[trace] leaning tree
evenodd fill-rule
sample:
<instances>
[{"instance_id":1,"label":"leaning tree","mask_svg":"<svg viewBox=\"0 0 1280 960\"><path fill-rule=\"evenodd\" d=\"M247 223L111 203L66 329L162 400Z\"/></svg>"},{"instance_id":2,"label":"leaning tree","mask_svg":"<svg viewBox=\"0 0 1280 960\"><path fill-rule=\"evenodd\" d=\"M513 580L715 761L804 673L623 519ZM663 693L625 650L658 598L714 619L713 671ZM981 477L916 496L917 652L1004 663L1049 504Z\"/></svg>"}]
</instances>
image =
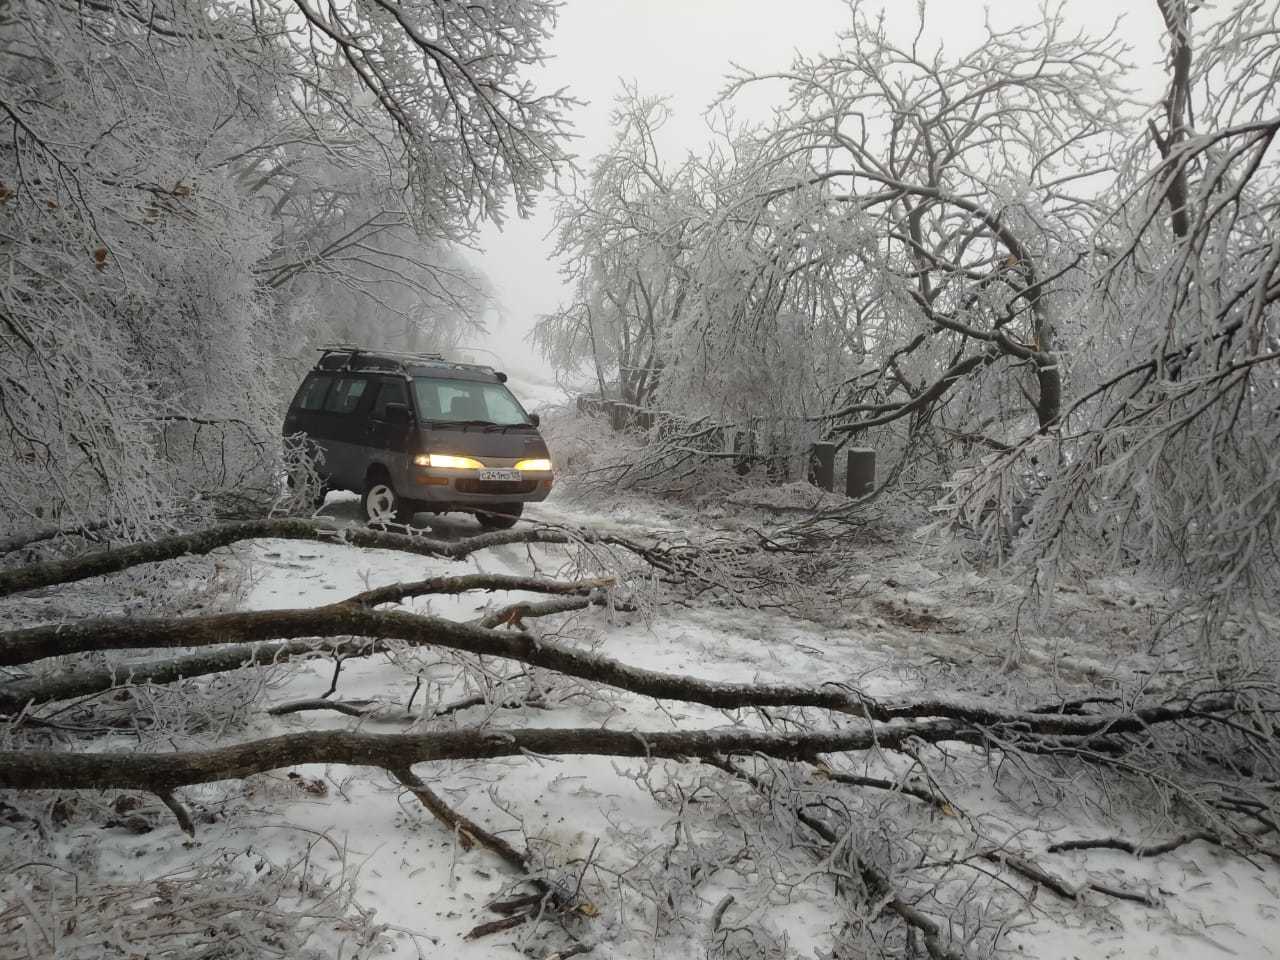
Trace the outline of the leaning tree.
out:
<instances>
[{"instance_id":1,"label":"leaning tree","mask_svg":"<svg viewBox=\"0 0 1280 960\"><path fill-rule=\"evenodd\" d=\"M1114 207L1100 228L1094 285L1084 304L1090 318L1086 344L1076 361L1077 383L1062 413L1057 460L1061 465L1038 510L1028 547L1049 579L1059 570L1102 561L1116 566L1148 565L1186 586L1195 605L1214 611L1209 636L1242 612L1259 639L1275 632L1268 619L1277 595L1275 541L1280 514L1280 259L1280 172L1273 145L1280 127L1276 93L1280 77L1280 13L1267 3L1243 2L1218 12L1198 32L1186 3L1159 0L1167 29L1168 92L1130 148ZM1033 444L1022 444L990 465L989 478L1031 455Z\"/></svg>"}]
</instances>

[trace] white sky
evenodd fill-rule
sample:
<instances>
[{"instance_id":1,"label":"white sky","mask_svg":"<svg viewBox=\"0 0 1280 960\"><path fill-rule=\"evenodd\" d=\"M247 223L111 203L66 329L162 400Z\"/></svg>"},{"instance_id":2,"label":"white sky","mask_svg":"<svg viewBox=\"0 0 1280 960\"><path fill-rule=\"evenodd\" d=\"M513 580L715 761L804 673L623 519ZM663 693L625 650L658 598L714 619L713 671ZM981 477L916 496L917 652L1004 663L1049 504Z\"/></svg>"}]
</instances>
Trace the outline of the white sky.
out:
<instances>
[{"instance_id":1,"label":"white sky","mask_svg":"<svg viewBox=\"0 0 1280 960\"><path fill-rule=\"evenodd\" d=\"M702 113L717 94L733 64L763 72L787 66L796 50L814 54L835 48L835 33L849 24L849 11L843 0L565 0L549 50L555 56L538 81L545 90L560 87L585 103L572 114L577 138L571 148L583 167L610 144L609 113L622 81L635 84L641 94L669 96L674 114L663 144L673 161L707 141ZM477 239L485 254L471 257L492 279L503 305L503 318L489 317L490 335L476 344L496 353L507 367L532 371L544 368L524 339L539 315L553 310L566 294L551 249L553 195L549 191L530 220L510 219L502 230L489 226ZM1155 0L1063 0L1067 22L1100 34L1121 17L1120 35L1131 45L1131 60L1144 71L1153 90L1161 88L1159 39L1164 29ZM924 39L960 53L981 39L984 17L990 16L997 27L1032 22L1039 8L1031 3L990 5L982 0L933 0L927 7ZM884 9L890 34L906 42L915 33L915 2L864 3L869 15ZM738 115L764 119L769 105L763 99L738 107Z\"/></svg>"}]
</instances>

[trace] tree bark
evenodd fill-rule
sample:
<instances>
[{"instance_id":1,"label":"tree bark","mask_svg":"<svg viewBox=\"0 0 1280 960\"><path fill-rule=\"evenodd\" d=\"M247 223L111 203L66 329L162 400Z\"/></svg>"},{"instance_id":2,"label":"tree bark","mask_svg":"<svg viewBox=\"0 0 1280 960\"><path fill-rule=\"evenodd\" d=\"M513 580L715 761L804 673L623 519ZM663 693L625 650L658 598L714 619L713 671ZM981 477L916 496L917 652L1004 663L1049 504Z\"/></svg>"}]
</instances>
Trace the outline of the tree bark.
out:
<instances>
[{"instance_id":1,"label":"tree bark","mask_svg":"<svg viewBox=\"0 0 1280 960\"><path fill-rule=\"evenodd\" d=\"M543 543L552 544L597 543L623 548L667 572L675 572L659 551L614 535L597 535L589 531L572 532L535 527L490 532L456 541L354 527L339 527L317 520L293 519L272 519L240 522L124 547L97 551L69 559L44 562L0 571L0 596L121 571L140 564L163 561L189 555L201 555L241 541L268 538L335 543L358 547L391 550L458 561L479 550L512 543Z\"/></svg>"},{"instance_id":2,"label":"tree bark","mask_svg":"<svg viewBox=\"0 0 1280 960\"><path fill-rule=\"evenodd\" d=\"M182 647L312 637L364 637L374 641L394 639L416 645L435 645L480 655L500 657L654 698L698 703L722 709L775 706L818 707L882 722L925 716L951 717L973 724L1029 724L1028 728L1044 734L1083 735L1090 732L1135 732L1144 724L1186 714L1179 706L1163 705L1125 714L1095 715L1021 712L974 702L915 701L896 705L876 701L842 685L809 686L716 682L640 668L518 631L494 629L424 615L366 609L346 601L320 608L220 614L194 618L152 619L109 618L62 625L49 625L0 634L0 665L16 665L51 656L116 649ZM1231 709L1232 699L1224 697L1197 703L1199 713Z\"/></svg>"},{"instance_id":3,"label":"tree bark","mask_svg":"<svg viewBox=\"0 0 1280 960\"><path fill-rule=\"evenodd\" d=\"M246 667L270 665L308 656L347 658L373 656L389 649L383 641L363 639L331 640L302 639L276 642L253 642L227 645L173 657L60 672L52 675L15 680L0 684L0 713L16 714L27 706L87 696L127 684L166 684ZM489 614L478 623L482 628L511 623L512 614L518 612L521 620L581 609L607 602L606 598L569 596L538 604L516 604ZM631 609L617 603L614 609Z\"/></svg>"},{"instance_id":4,"label":"tree bark","mask_svg":"<svg viewBox=\"0 0 1280 960\"><path fill-rule=\"evenodd\" d=\"M111 665L106 667L64 671L44 677L32 677L0 684L0 713L16 714L29 705L84 697L125 685L165 684L249 666L262 666L313 655L342 657L371 656L386 649L380 641L348 640L333 642L310 640L292 640L276 643L246 643L208 649L170 658Z\"/></svg>"},{"instance_id":5,"label":"tree bark","mask_svg":"<svg viewBox=\"0 0 1280 960\"><path fill-rule=\"evenodd\" d=\"M1177 156L1178 147L1187 139L1190 109L1192 51L1190 33L1190 18L1186 0L1157 0L1157 5L1165 23L1170 45L1170 82L1164 103L1167 127L1164 137L1152 128L1155 141L1163 159L1170 167L1160 178L1165 183L1165 195L1169 205L1171 228L1176 239L1185 240L1189 231L1187 170L1184 159Z\"/></svg>"},{"instance_id":6,"label":"tree bark","mask_svg":"<svg viewBox=\"0 0 1280 960\"><path fill-rule=\"evenodd\" d=\"M411 582L392 584L368 590L349 598L347 602L371 608L384 603L397 603L416 596L443 594L457 594L474 590L497 591L521 591L558 595L587 594L594 590L603 590L617 585L616 577L598 578L570 581L551 580L539 577L479 573L459 576L439 576Z\"/></svg>"},{"instance_id":7,"label":"tree bark","mask_svg":"<svg viewBox=\"0 0 1280 960\"><path fill-rule=\"evenodd\" d=\"M131 789L155 793L185 786L241 778L299 764L338 764L400 770L422 762L503 758L525 754L606 756L711 761L727 755L760 753L786 760L804 760L816 754L894 747L910 739L933 743L949 741L976 742L982 738L973 726L955 721L938 719L883 727L780 736L741 729L690 731L627 731L598 729L533 728L506 730L462 730L415 734L372 734L332 731L294 733L205 750L150 754L134 752L77 753L42 751L0 751L0 789Z\"/></svg>"}]
</instances>

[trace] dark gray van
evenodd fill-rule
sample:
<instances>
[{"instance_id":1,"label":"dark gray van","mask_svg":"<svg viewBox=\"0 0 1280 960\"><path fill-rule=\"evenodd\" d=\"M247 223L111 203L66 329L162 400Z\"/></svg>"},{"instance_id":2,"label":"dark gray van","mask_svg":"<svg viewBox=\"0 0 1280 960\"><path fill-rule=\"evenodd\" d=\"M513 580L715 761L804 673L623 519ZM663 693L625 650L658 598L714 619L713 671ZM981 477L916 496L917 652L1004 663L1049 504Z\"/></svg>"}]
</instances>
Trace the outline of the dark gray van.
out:
<instances>
[{"instance_id":1,"label":"dark gray van","mask_svg":"<svg viewBox=\"0 0 1280 960\"><path fill-rule=\"evenodd\" d=\"M318 452L316 468L327 488L361 492L364 515L371 522L408 523L416 512L472 512L486 528L506 528L515 524L525 502L545 500L552 488L553 474L547 446L538 431L538 415L527 413L505 385L506 375L487 366L452 362L436 355L402 354L344 346L323 348L319 361L303 382L289 407L284 426L285 436L303 434Z\"/></svg>"}]
</instances>

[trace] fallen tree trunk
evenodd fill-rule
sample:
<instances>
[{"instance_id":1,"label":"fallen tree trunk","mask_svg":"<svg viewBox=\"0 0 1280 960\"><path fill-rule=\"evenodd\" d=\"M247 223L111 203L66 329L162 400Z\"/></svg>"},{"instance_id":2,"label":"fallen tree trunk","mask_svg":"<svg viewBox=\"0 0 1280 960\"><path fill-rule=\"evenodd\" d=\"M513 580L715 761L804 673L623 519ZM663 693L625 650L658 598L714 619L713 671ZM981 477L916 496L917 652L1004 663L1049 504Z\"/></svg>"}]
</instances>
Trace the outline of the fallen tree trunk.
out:
<instances>
[{"instance_id":1,"label":"fallen tree trunk","mask_svg":"<svg viewBox=\"0 0 1280 960\"><path fill-rule=\"evenodd\" d=\"M338 764L398 770L423 762L488 759L534 754L553 755L584 755L714 761L726 755L760 753L786 760L805 760L818 754L894 747L911 738L927 743L981 741L982 733L972 725L950 720L910 722L887 727L786 735L769 734L740 729L692 731L631 731L552 728L458 730L416 734L372 734L336 731L294 733L204 750L166 753L106 752L0 751L0 789L125 789L154 792L198 784L241 778L299 764Z\"/></svg>"},{"instance_id":2,"label":"fallen tree trunk","mask_svg":"<svg viewBox=\"0 0 1280 960\"><path fill-rule=\"evenodd\" d=\"M0 713L16 714L32 705L85 697L125 685L168 684L191 678L235 670L242 667L267 665L307 656L337 656L346 657L371 655L385 648L382 644L365 640L329 642L310 640L293 640L276 643L255 643L218 647L170 658L59 672L50 676L25 678L0 684Z\"/></svg>"},{"instance_id":3,"label":"fallen tree trunk","mask_svg":"<svg viewBox=\"0 0 1280 960\"><path fill-rule=\"evenodd\" d=\"M598 578L562 581L537 577L484 573L456 576L439 576L411 582L397 583L367 590L344 601L366 607L373 607L385 603L398 603L410 598L427 595L456 594L477 590L494 591L523 591L555 595L586 594L596 590L603 590L616 586L616 578Z\"/></svg>"},{"instance_id":4,"label":"fallen tree trunk","mask_svg":"<svg viewBox=\"0 0 1280 960\"><path fill-rule=\"evenodd\" d=\"M380 639L394 638L418 644L436 644L520 659L513 635L434 616L372 609L359 603L360 594L356 598L313 608L237 612L188 618L149 618L113 617L38 626L0 634L0 666L14 666L70 654L133 649L211 646L218 644L314 637L359 636ZM597 581L580 586L565 582L542 582L553 593L590 593ZM537 580L478 574L485 582L521 580L517 589L533 590ZM498 584L492 589L508 589Z\"/></svg>"},{"instance_id":5,"label":"fallen tree trunk","mask_svg":"<svg viewBox=\"0 0 1280 960\"><path fill-rule=\"evenodd\" d=\"M610 545L625 549L666 572L675 572L675 566L659 550L613 535L533 527L489 532L454 542L413 534L404 534L358 527L341 527L319 520L288 518L240 522L124 547L96 551L74 558L44 562L0 571L0 596L121 571L140 564L158 562L190 555L202 555L237 542L265 538L311 541L404 552L429 557L460 560L479 550L512 543L572 544L581 543Z\"/></svg>"},{"instance_id":6,"label":"fallen tree trunk","mask_svg":"<svg viewBox=\"0 0 1280 960\"><path fill-rule=\"evenodd\" d=\"M924 700L898 704L878 702L840 683L818 686L718 682L645 669L518 631L492 629L431 616L370 609L345 601L319 608L220 614L201 617L152 619L108 618L0 633L0 665L18 665L57 655L136 648L182 647L315 637L360 637L436 646L515 661L657 699L691 702L722 709L757 707L818 707L879 721L936 716L982 725L1018 725L1042 735L1086 736L1090 734L1139 732L1148 724L1231 709L1233 700L1221 697L1196 702L1194 714L1185 706L1161 705L1129 713L1097 714L1030 713L968 701L953 702Z\"/></svg>"},{"instance_id":7,"label":"fallen tree trunk","mask_svg":"<svg viewBox=\"0 0 1280 960\"><path fill-rule=\"evenodd\" d=\"M230 644L172 657L59 672L48 676L13 680L0 684L0 713L15 714L33 705L84 697L127 685L166 684L248 667L273 665L304 657L334 657L342 659L371 656L390 651L388 644L382 640L325 638ZM479 626L518 625L524 620L606 604L610 599L603 596L568 596L538 604L517 604L498 610L479 621Z\"/></svg>"},{"instance_id":8,"label":"fallen tree trunk","mask_svg":"<svg viewBox=\"0 0 1280 960\"><path fill-rule=\"evenodd\" d=\"M414 734L374 734L338 731L291 734L209 749L150 754L137 752L69 753L42 751L0 751L0 789L31 790L117 789L147 792L160 796L187 832L194 831L194 823L174 794L178 788L247 777L301 764L335 764L386 769L465 839L477 839L516 867L526 867L527 856L445 804L410 768L419 763L516 757L604 756L708 764L746 781L772 798L775 790L734 764L730 758L752 756L812 764L825 754L888 750L915 751L920 744L960 743L1006 750L1024 748L1040 737L1052 752L1077 751L1081 756L1113 744L1146 742L1156 725L1205 717L1204 704L1179 710L1168 706L1128 714L1058 717L1071 731L1042 732L1049 718L1026 716L988 731L983 725L960 719L907 720L884 724L868 721L847 729L776 734L737 727L694 731L656 731L587 729L470 729ZM893 887L888 875L851 847L847 854L856 863L877 912L884 908L922 935L930 956L955 960L966 955L938 921ZM1011 851L996 849L978 855L1076 901L1081 890ZM798 819L833 846L844 842L843 835L789 796L784 800ZM1150 905L1155 902L1148 896L1089 881L1089 889Z\"/></svg>"},{"instance_id":9,"label":"fallen tree trunk","mask_svg":"<svg viewBox=\"0 0 1280 960\"><path fill-rule=\"evenodd\" d=\"M734 772L725 757L744 754L764 754L784 760L805 760L821 753L893 747L909 739L931 742L970 738L960 724L949 721L904 724L894 728L782 736L741 730L654 732L583 729L467 730L413 735L377 735L341 732L315 732L283 736L213 749L162 754L128 753L73 754L44 752L0 752L0 789L115 789L145 791L160 796L186 832L194 834L194 822L172 793L176 788L250 776L300 764L320 763L382 768L392 774L465 841L478 840L517 869L527 869L528 856L448 806L411 769L414 764L431 761L488 759L524 755L588 755L701 762ZM908 924L924 932L931 957L959 960L964 956L945 947L938 923L898 898L884 876L868 865L863 865L876 897L887 899L887 907ZM533 878L545 894L554 895L557 890L541 878ZM563 906L571 904L576 896L566 889ZM817 821L801 812L804 821L821 828ZM822 836L837 839L826 830Z\"/></svg>"}]
</instances>

